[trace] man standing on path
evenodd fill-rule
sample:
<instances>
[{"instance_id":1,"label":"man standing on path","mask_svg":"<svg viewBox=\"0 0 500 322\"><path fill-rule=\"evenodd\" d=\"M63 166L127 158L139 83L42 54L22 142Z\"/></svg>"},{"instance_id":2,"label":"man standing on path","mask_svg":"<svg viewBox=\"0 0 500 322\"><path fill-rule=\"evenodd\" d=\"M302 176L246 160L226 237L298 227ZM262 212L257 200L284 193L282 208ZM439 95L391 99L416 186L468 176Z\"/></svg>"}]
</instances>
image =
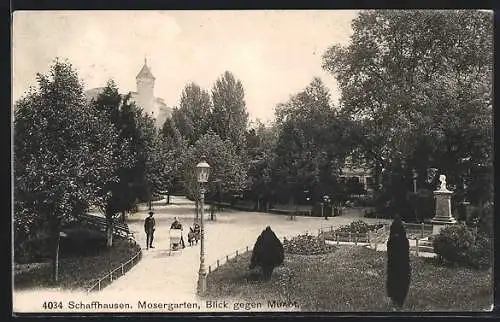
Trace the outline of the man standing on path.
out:
<instances>
[{"instance_id":1,"label":"man standing on path","mask_svg":"<svg viewBox=\"0 0 500 322\"><path fill-rule=\"evenodd\" d=\"M146 249L153 248L155 247L152 245L154 237L155 225L155 220L153 217L153 211L149 211L149 218L148 216L145 220L144 227L147 239L146 240Z\"/></svg>"}]
</instances>

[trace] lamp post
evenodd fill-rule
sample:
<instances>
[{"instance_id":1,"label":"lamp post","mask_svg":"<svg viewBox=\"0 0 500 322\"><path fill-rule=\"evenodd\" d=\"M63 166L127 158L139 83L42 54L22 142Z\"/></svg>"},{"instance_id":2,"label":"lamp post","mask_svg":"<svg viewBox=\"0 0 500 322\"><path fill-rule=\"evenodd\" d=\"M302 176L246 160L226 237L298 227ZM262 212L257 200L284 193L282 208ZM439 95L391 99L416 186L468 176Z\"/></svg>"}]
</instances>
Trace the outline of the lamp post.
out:
<instances>
[{"instance_id":1,"label":"lamp post","mask_svg":"<svg viewBox=\"0 0 500 322\"><path fill-rule=\"evenodd\" d=\"M324 195L326 196L323 196L324 208L328 207L328 206L330 202L330 197L328 195ZM328 220L328 214L325 208L324 213L324 219L327 220Z\"/></svg>"},{"instance_id":2,"label":"lamp post","mask_svg":"<svg viewBox=\"0 0 500 322\"><path fill-rule=\"evenodd\" d=\"M204 295L206 291L206 275L205 260L204 237L204 197L205 191L204 184L208 182L209 172L210 174L210 168L209 164L204 161L204 157L202 157L202 162L198 163L196 167L197 175L197 180L199 184L200 190L200 209L201 225L200 231L201 235L200 260L199 276L198 285L198 291L200 295Z\"/></svg>"},{"instance_id":3,"label":"lamp post","mask_svg":"<svg viewBox=\"0 0 500 322\"><path fill-rule=\"evenodd\" d=\"M417 169L412 169L413 188L413 192L416 193L417 191L417 184L418 174L416 170Z\"/></svg>"}]
</instances>

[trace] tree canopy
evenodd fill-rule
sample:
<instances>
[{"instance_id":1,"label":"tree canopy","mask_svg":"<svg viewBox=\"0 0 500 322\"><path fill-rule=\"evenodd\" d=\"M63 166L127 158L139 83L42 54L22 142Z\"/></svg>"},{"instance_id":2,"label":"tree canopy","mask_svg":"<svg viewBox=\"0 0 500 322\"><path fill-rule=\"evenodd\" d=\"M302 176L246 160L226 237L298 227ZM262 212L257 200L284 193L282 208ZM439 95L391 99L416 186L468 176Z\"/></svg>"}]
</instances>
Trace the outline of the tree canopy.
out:
<instances>
[{"instance_id":1,"label":"tree canopy","mask_svg":"<svg viewBox=\"0 0 500 322\"><path fill-rule=\"evenodd\" d=\"M246 110L246 105L244 97L244 90L241 81L236 79L231 72L226 71L215 83L212 89L212 100L213 104L212 119L212 126L215 133L223 140L229 139L239 152L244 149L245 135L248 123L248 114Z\"/></svg>"},{"instance_id":2,"label":"tree canopy","mask_svg":"<svg viewBox=\"0 0 500 322\"><path fill-rule=\"evenodd\" d=\"M118 163L113 152L116 148L117 134L110 122L103 118L101 113L91 106L87 105L76 73L69 63L57 60L51 67L48 75L37 75L39 89L30 93L17 102L15 109L14 132L14 170L16 201L23 203L23 208L30 213L36 213L51 219L50 221L59 224L72 220L77 204L85 207L103 197L99 193L103 188L105 182L118 180L115 171Z\"/></svg>"},{"instance_id":3,"label":"tree canopy","mask_svg":"<svg viewBox=\"0 0 500 322\"><path fill-rule=\"evenodd\" d=\"M303 189L310 189L316 197L330 191L335 180L340 174L346 155L351 151L353 144L350 133L353 127L350 121L339 114L330 102L330 95L322 81L318 78L314 78L310 84L302 91L292 96L288 102L279 105L276 110L279 133L276 148L276 157L274 162L273 181L278 186L289 186L292 190L287 193L292 195Z\"/></svg>"},{"instance_id":4,"label":"tree canopy","mask_svg":"<svg viewBox=\"0 0 500 322\"><path fill-rule=\"evenodd\" d=\"M88 104L84 98L82 86L74 69L68 62L56 60L47 75L37 74L38 89L33 90L17 102L14 109L14 194L15 210L14 215L15 233L20 240L34 229L47 231L54 240L54 277L57 281L58 240L61 227L76 220L90 204L99 203L106 197L104 190L105 184L118 181L116 170L120 163L113 151L117 150L118 134L107 118L93 106Z\"/></svg>"},{"instance_id":5,"label":"tree canopy","mask_svg":"<svg viewBox=\"0 0 500 322\"><path fill-rule=\"evenodd\" d=\"M180 100L179 108L175 110L172 117L181 135L188 139L188 144L193 144L211 128L210 124L212 109L212 103L211 98L208 92L200 88L200 86L194 83L189 83L183 89Z\"/></svg>"},{"instance_id":6,"label":"tree canopy","mask_svg":"<svg viewBox=\"0 0 500 322\"><path fill-rule=\"evenodd\" d=\"M342 112L360 122L363 132L361 136L364 156L376 169L389 168L397 163L419 170L419 180L422 185L427 167L434 167L447 174L452 184L458 184L466 171L479 165L491 168L492 152L492 105L493 47L493 15L487 12L467 10L448 11L444 10L370 10L361 12L352 24L353 34L347 46L333 45L323 56L323 67L334 74L340 86ZM461 160L469 160L465 166Z\"/></svg>"},{"instance_id":7,"label":"tree canopy","mask_svg":"<svg viewBox=\"0 0 500 322\"><path fill-rule=\"evenodd\" d=\"M218 187L222 193L242 192L246 187L247 181L247 170L240 154L237 153L232 143L228 140L224 141L216 134L209 131L198 140L194 145L189 147L184 160L184 176L188 191L192 195L196 195L197 184L195 167L205 156L205 160L211 167L210 177L209 192L214 193Z\"/></svg>"}]
</instances>

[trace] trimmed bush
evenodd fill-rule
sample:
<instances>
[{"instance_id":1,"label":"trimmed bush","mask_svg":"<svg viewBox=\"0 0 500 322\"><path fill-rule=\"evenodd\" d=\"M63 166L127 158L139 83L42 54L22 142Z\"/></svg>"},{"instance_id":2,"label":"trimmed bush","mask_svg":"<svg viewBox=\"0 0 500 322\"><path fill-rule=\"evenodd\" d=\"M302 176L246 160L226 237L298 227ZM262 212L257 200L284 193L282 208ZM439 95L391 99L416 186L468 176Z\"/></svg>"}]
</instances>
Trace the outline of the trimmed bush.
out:
<instances>
[{"instance_id":1,"label":"trimmed bush","mask_svg":"<svg viewBox=\"0 0 500 322\"><path fill-rule=\"evenodd\" d=\"M282 243L268 225L258 237L253 249L250 266L250 269L260 266L265 280L269 280L275 267L281 265L284 260L284 249Z\"/></svg>"},{"instance_id":2,"label":"trimmed bush","mask_svg":"<svg viewBox=\"0 0 500 322\"><path fill-rule=\"evenodd\" d=\"M391 299L394 305L398 307L402 307L406 298L409 288L411 273L409 259L409 244L403 224L400 218L398 216L391 225L389 239L387 243L387 279L386 283L387 289L387 294Z\"/></svg>"},{"instance_id":3,"label":"trimmed bush","mask_svg":"<svg viewBox=\"0 0 500 322\"><path fill-rule=\"evenodd\" d=\"M491 240L486 233L480 231L466 226L462 224L458 224L443 228L433 241L434 252L438 255L438 259L442 262L449 265L467 266L477 268L486 268L491 266L491 255L492 245Z\"/></svg>"},{"instance_id":4,"label":"trimmed bush","mask_svg":"<svg viewBox=\"0 0 500 322\"><path fill-rule=\"evenodd\" d=\"M303 235L299 235L289 240L285 238L284 243L284 248L285 252L292 254L309 255L315 255L329 253L336 249L334 246L326 244L325 240L308 234Z\"/></svg>"}]
</instances>

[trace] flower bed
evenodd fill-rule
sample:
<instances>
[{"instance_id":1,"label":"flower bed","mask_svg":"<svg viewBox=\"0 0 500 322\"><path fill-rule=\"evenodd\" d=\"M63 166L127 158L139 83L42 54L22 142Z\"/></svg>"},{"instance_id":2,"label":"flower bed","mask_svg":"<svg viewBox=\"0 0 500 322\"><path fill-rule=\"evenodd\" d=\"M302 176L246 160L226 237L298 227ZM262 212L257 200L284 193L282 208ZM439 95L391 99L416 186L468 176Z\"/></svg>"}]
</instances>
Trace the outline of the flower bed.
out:
<instances>
[{"instance_id":1,"label":"flower bed","mask_svg":"<svg viewBox=\"0 0 500 322\"><path fill-rule=\"evenodd\" d=\"M285 238L283 243L284 249L286 253L304 255L315 255L329 253L335 250L334 246L326 244L324 239L306 233L306 234L299 235L290 239Z\"/></svg>"},{"instance_id":2,"label":"flower bed","mask_svg":"<svg viewBox=\"0 0 500 322\"><path fill-rule=\"evenodd\" d=\"M352 224L342 226L335 230L331 231L326 231L321 234L321 237L328 240L332 240L342 242L369 242L369 232L375 232L384 228L383 224L368 224L360 220L350 223Z\"/></svg>"}]
</instances>

